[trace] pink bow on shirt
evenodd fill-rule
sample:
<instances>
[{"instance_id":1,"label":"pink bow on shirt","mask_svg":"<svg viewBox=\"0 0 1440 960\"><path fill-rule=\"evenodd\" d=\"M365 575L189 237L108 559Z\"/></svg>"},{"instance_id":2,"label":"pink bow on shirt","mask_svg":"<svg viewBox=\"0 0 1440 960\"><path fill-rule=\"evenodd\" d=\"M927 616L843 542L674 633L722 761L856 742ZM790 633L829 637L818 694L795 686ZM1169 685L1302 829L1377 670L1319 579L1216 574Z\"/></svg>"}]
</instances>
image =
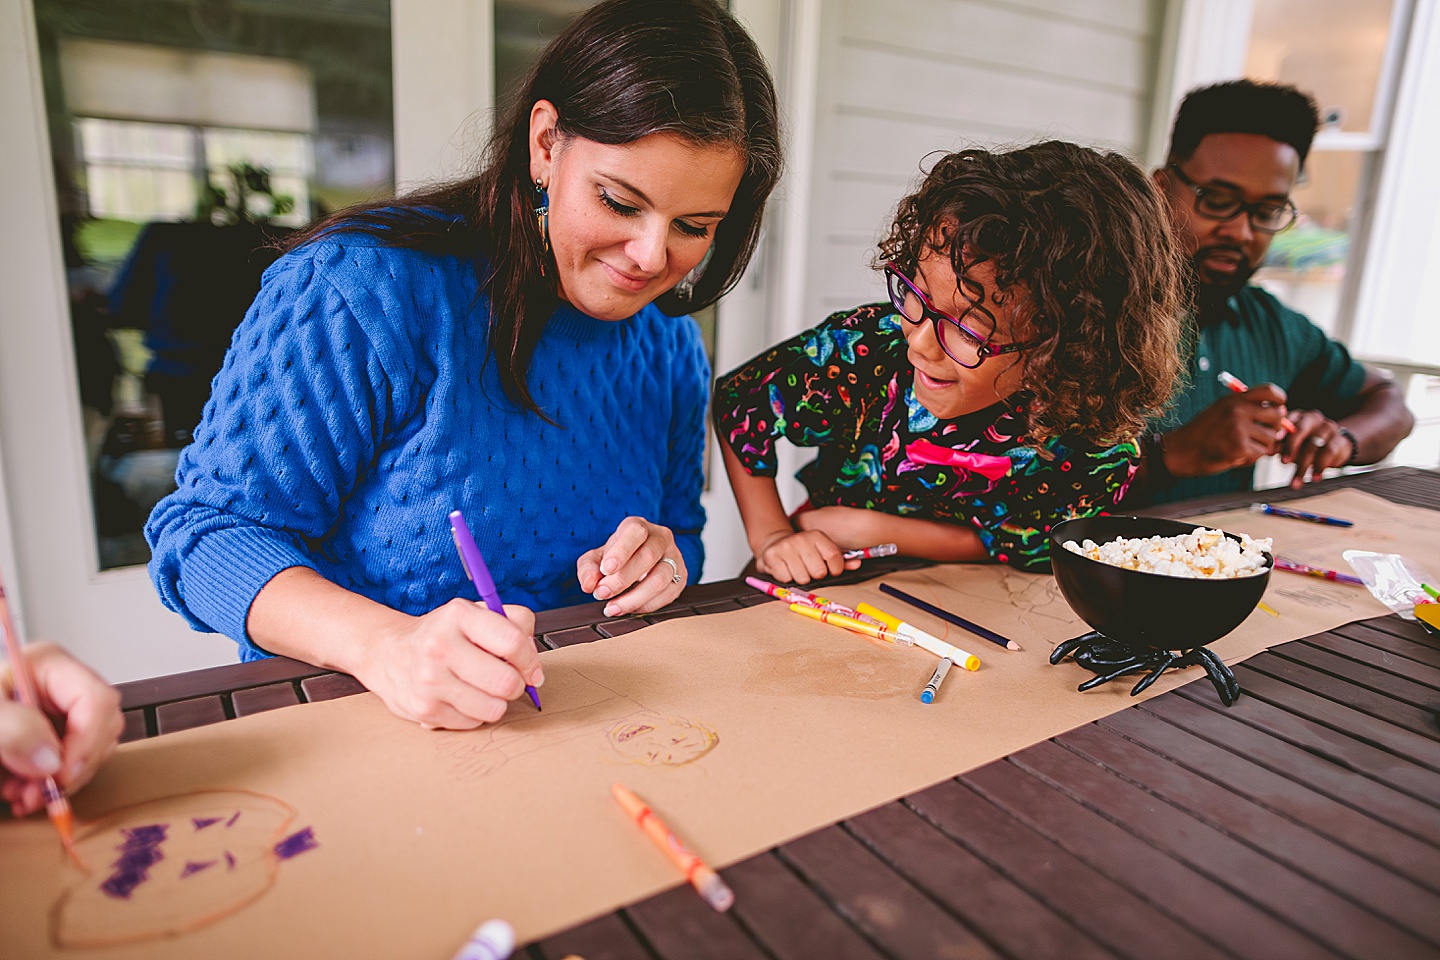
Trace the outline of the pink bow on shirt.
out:
<instances>
[{"instance_id":1,"label":"pink bow on shirt","mask_svg":"<svg viewBox=\"0 0 1440 960\"><path fill-rule=\"evenodd\" d=\"M941 446L925 439L918 439L906 446L906 458L916 463L954 467L960 470L984 476L992 485L1008 473L1011 467L1011 460L1007 457L961 451Z\"/></svg>"}]
</instances>

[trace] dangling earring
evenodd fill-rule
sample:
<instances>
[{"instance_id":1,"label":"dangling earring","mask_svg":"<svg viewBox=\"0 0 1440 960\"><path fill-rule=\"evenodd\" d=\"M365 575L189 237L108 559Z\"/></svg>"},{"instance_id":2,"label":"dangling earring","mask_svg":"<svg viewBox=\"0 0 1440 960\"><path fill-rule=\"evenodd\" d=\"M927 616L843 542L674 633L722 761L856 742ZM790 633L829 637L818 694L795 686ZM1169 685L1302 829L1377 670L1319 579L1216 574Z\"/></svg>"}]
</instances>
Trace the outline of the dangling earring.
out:
<instances>
[{"instance_id":1,"label":"dangling earring","mask_svg":"<svg viewBox=\"0 0 1440 960\"><path fill-rule=\"evenodd\" d=\"M710 262L714 251L713 242L700 262L676 284L675 293L679 300L688 303L694 294L695 285L703 274Z\"/></svg>"},{"instance_id":2,"label":"dangling earring","mask_svg":"<svg viewBox=\"0 0 1440 960\"><path fill-rule=\"evenodd\" d=\"M534 208L534 213L540 238L542 250L541 267L542 276L545 276L545 260L550 256L550 247L548 231L549 202L547 192L541 180L537 177L534 182L534 186L537 197L537 204Z\"/></svg>"}]
</instances>

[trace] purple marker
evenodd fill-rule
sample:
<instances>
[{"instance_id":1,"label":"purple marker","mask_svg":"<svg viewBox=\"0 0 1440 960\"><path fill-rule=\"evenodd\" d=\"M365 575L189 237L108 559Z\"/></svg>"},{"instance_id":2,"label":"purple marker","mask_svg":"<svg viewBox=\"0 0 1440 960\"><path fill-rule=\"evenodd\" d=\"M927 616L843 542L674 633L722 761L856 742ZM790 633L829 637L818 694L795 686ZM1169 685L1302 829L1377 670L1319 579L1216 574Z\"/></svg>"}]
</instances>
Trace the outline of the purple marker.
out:
<instances>
[{"instance_id":1,"label":"purple marker","mask_svg":"<svg viewBox=\"0 0 1440 960\"><path fill-rule=\"evenodd\" d=\"M457 509L448 514L452 532L466 574L475 586L482 600L491 611L504 616L503 604L488 568L461 511ZM528 684L524 688L538 711L542 709L536 688Z\"/></svg>"}]
</instances>

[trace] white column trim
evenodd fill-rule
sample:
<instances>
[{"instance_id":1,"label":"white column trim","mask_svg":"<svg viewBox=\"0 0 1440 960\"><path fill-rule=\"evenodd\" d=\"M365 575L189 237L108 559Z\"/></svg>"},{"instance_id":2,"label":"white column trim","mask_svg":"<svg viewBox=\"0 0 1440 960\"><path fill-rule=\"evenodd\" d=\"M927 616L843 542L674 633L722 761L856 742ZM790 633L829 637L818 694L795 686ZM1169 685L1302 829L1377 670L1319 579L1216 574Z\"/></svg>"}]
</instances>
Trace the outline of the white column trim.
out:
<instances>
[{"instance_id":1,"label":"white column trim","mask_svg":"<svg viewBox=\"0 0 1440 960\"><path fill-rule=\"evenodd\" d=\"M397 193L423 184L459 178L478 170L477 159L493 128L494 78L494 13L492 0L391 0L394 123Z\"/></svg>"},{"instance_id":2,"label":"white column trim","mask_svg":"<svg viewBox=\"0 0 1440 960\"><path fill-rule=\"evenodd\" d=\"M806 301L810 247L809 232L814 191L815 160L820 122L820 79L824 0L793 0L791 7L791 27L784 73L783 112L788 134L786 173L780 189L780 227L772 305L766 326L769 342L777 342L816 322L807 315Z\"/></svg>"}]
</instances>

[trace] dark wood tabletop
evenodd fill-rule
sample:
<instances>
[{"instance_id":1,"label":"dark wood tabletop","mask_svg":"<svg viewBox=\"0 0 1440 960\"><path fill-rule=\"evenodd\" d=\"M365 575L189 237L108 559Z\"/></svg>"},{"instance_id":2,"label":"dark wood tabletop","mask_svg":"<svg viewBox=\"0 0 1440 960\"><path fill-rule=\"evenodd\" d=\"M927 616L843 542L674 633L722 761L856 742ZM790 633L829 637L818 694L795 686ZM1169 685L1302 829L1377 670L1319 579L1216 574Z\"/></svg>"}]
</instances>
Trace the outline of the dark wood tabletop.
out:
<instances>
[{"instance_id":1,"label":"dark wood tabletop","mask_svg":"<svg viewBox=\"0 0 1440 960\"><path fill-rule=\"evenodd\" d=\"M587 960L978 958L1255 958L1440 958L1440 641L1415 624L1389 615L1276 647L1237 666L1243 696L1226 709L1206 678L723 869L737 900L729 914L716 914L685 885L518 950L517 956L553 960L575 953ZM127 740L158 735L301 702L331 699L363 691L354 678L279 658L123 684ZM539 613L537 643L552 648L627 633L659 620L710 613L768 601L737 580L691 586L671 608L644 617L604 620L599 603ZM1173 505L1157 512L1180 517L1351 486L1403 503L1440 510L1440 472L1399 468L1323 481L1302 491L1274 490ZM866 566L865 579L905 564L880 561Z\"/></svg>"}]
</instances>

